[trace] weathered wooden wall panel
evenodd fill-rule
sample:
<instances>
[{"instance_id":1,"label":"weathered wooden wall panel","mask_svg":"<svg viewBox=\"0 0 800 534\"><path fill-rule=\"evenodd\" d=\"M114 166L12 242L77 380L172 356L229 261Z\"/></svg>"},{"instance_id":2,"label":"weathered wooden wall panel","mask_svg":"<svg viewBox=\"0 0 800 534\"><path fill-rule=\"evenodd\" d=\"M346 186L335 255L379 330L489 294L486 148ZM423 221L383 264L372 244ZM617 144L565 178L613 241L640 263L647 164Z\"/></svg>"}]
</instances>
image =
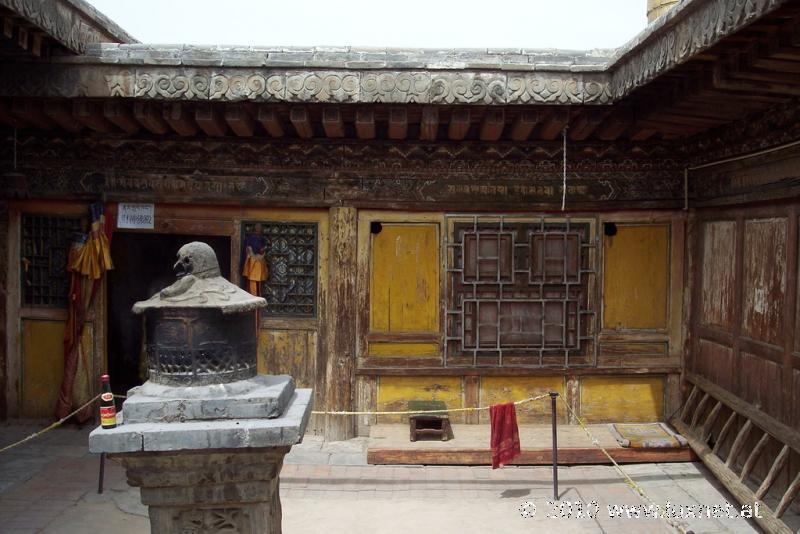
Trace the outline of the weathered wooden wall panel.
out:
<instances>
[{"instance_id":1,"label":"weathered wooden wall panel","mask_svg":"<svg viewBox=\"0 0 800 534\"><path fill-rule=\"evenodd\" d=\"M703 240L702 260L701 267L702 271L701 322L705 325L718 327L727 330L731 330L733 323L733 317L735 282L735 247L736 225L735 221L715 221L702 224Z\"/></svg>"},{"instance_id":2,"label":"weathered wooden wall panel","mask_svg":"<svg viewBox=\"0 0 800 534\"><path fill-rule=\"evenodd\" d=\"M463 407L464 398L461 377L384 377L379 378L377 398L377 410L382 411L406 411L408 400L437 400L444 401L448 408L459 408ZM409 416L395 415L381 415L377 417L378 424L393 423L407 423ZM464 413L457 413L450 416L451 421L458 423L464 423Z\"/></svg>"},{"instance_id":3,"label":"weathered wooden wall panel","mask_svg":"<svg viewBox=\"0 0 800 534\"><path fill-rule=\"evenodd\" d=\"M64 371L63 346L65 322L52 320L24 319L21 326L22 336L21 416L33 418L52 418L60 390ZM95 378L92 369L93 328L91 324L87 324L84 330L73 392L75 402L79 405L89 400L91 387Z\"/></svg>"},{"instance_id":4,"label":"weathered wooden wall panel","mask_svg":"<svg viewBox=\"0 0 800 534\"><path fill-rule=\"evenodd\" d=\"M401 333L424 332L439 332L439 245L438 226L430 224L392 224L384 223L380 232L372 235L372 251L370 297L370 332Z\"/></svg>"},{"instance_id":5,"label":"weathered wooden wall panel","mask_svg":"<svg viewBox=\"0 0 800 534\"><path fill-rule=\"evenodd\" d=\"M316 379L317 332L312 330L261 330L258 334L258 372L264 374L289 374L294 378L297 387L306 388L314 388Z\"/></svg>"},{"instance_id":6,"label":"weathered wooden wall panel","mask_svg":"<svg viewBox=\"0 0 800 534\"><path fill-rule=\"evenodd\" d=\"M667 325L670 262L669 257L669 225L628 226L620 225L616 236L605 236L603 252L604 257L603 316L604 328L624 330L633 329L665 329Z\"/></svg>"},{"instance_id":7,"label":"weathered wooden wall panel","mask_svg":"<svg viewBox=\"0 0 800 534\"><path fill-rule=\"evenodd\" d=\"M733 351L730 347L717 343L703 339L699 340L699 352L698 356L695 360L696 364L695 372L713 382L730 391L735 391L736 387L736 379L737 367L734 363L734 355Z\"/></svg>"},{"instance_id":8,"label":"weathered wooden wall panel","mask_svg":"<svg viewBox=\"0 0 800 534\"><path fill-rule=\"evenodd\" d=\"M773 388L778 388L782 379L782 372L780 364L746 352L741 352L739 360L740 364L738 371L741 377L740 388L740 396L747 402L770 414L777 414L781 412L780 397L772 392Z\"/></svg>"},{"instance_id":9,"label":"weathered wooden wall panel","mask_svg":"<svg viewBox=\"0 0 800 534\"><path fill-rule=\"evenodd\" d=\"M9 252L8 248L9 240L9 221L8 207L6 202L0 202L0 420L6 419L8 410L6 401L7 381L7 360L8 356L6 348L7 346L7 313L6 308L8 300L8 282Z\"/></svg>"},{"instance_id":10,"label":"weathered wooden wall panel","mask_svg":"<svg viewBox=\"0 0 800 534\"><path fill-rule=\"evenodd\" d=\"M786 286L787 238L787 220L782 218L746 220L744 230L744 263L742 332L750 338L780 346L783 341L782 319Z\"/></svg>"},{"instance_id":11,"label":"weathered wooden wall panel","mask_svg":"<svg viewBox=\"0 0 800 534\"><path fill-rule=\"evenodd\" d=\"M553 391L565 396L565 377L482 377L480 387L480 404L484 406L514 401L546 394ZM516 407L517 419L520 424L545 424L551 422L551 403L549 397L541 400L527 403ZM559 422L566 423L568 419L566 411L559 404ZM490 423L488 410L480 411L480 423Z\"/></svg>"},{"instance_id":12,"label":"weathered wooden wall panel","mask_svg":"<svg viewBox=\"0 0 800 534\"><path fill-rule=\"evenodd\" d=\"M580 407L581 416L587 421L592 423L611 422L652 422L664 420L664 400L665 386L663 377L586 377L581 380Z\"/></svg>"}]
</instances>

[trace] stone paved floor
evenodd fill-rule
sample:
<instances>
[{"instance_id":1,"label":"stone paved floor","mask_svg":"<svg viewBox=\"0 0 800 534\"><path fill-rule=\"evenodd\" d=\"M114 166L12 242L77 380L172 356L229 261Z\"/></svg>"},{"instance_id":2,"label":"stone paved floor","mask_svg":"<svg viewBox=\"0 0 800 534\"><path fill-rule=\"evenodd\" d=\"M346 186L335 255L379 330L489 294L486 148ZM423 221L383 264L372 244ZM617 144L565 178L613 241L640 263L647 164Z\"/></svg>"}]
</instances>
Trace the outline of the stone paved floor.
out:
<instances>
[{"instance_id":1,"label":"stone paved floor","mask_svg":"<svg viewBox=\"0 0 800 534\"><path fill-rule=\"evenodd\" d=\"M566 501L597 502L600 512L595 519L552 519L548 500L552 499L551 470L545 467L511 467L493 471L487 467L408 466L364 466L366 439L329 444L310 436L288 456L281 477L284 531L288 534L459 533L463 534L553 532L627 533L672 532L662 520L609 517L608 505L636 505L644 502L607 466L565 467L560 469L560 498ZM147 533L150 528L144 507L139 502L138 491L127 487L122 469L115 462L107 462L104 494L97 495L98 458L86 450L88 429L62 428L0 455L0 533ZM733 501L700 464L647 464L624 467L656 503L681 505L722 504ZM754 526L742 519L696 519L687 521L695 533L759 532ZM38 426L0 426L0 445L22 438ZM537 507L534 518L523 518L518 509L528 501Z\"/></svg>"}]
</instances>

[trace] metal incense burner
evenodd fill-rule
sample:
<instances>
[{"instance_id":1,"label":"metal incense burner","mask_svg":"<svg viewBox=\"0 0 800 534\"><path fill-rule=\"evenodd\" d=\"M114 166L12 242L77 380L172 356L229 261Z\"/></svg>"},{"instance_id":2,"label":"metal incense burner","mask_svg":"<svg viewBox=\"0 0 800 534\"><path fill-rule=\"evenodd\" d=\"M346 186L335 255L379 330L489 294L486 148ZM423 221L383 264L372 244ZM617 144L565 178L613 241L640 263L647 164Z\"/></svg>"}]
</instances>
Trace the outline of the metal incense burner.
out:
<instances>
[{"instance_id":1,"label":"metal incense burner","mask_svg":"<svg viewBox=\"0 0 800 534\"><path fill-rule=\"evenodd\" d=\"M216 256L208 244L195 242L181 248L174 270L178 280L149 299L135 304L134 313L145 314L149 378L153 383L175 386L190 386L227 383L250 378L256 376L256 341L253 332L255 321L255 310L266 305L264 298L251 295L229 282L221 276Z\"/></svg>"},{"instance_id":2,"label":"metal incense burner","mask_svg":"<svg viewBox=\"0 0 800 534\"><path fill-rule=\"evenodd\" d=\"M131 389L122 409L122 424L113 429L96 428L89 436L90 451L107 453L124 465L129 484L140 487L142 502L148 506L152 533L194 532L281 533L281 508L278 484L283 458L293 445L301 441L311 412L312 390L296 388L291 376L257 375L255 310L267 304L263 298L253 296L222 278L214 251L206 243L194 242L181 247L175 267L177 281L146 300L136 303L132 312L145 315L149 379L144 385Z\"/></svg>"}]
</instances>

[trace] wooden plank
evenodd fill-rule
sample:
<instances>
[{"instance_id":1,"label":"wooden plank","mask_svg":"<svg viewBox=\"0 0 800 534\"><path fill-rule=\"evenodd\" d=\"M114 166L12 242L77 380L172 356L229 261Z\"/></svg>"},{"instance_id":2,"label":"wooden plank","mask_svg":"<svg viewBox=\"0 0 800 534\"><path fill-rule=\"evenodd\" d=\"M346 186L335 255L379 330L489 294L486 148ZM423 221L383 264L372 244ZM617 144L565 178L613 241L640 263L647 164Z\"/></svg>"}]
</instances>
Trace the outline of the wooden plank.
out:
<instances>
[{"instance_id":1,"label":"wooden plank","mask_svg":"<svg viewBox=\"0 0 800 534\"><path fill-rule=\"evenodd\" d=\"M751 506L757 501L755 493L744 484L738 478L709 448L706 444L699 441L694 435L693 431L686 426L683 422L677 419L672 419L671 423L676 430L686 438L694 452L712 473L741 504ZM759 501L761 517L754 517L755 521L770 534L792 534L792 530L787 527L765 503Z\"/></svg>"},{"instance_id":2,"label":"wooden plank","mask_svg":"<svg viewBox=\"0 0 800 534\"><path fill-rule=\"evenodd\" d=\"M750 219L745 222L742 327L743 333L753 339L779 346L783 346L783 320L786 278L788 220L784 218L770 218L766 219Z\"/></svg>"},{"instance_id":3,"label":"wooden plank","mask_svg":"<svg viewBox=\"0 0 800 534\"><path fill-rule=\"evenodd\" d=\"M141 126L134 117L131 108L117 101L106 101L103 105L103 113L106 119L107 119L128 135L136 134L141 128Z\"/></svg>"},{"instance_id":4,"label":"wooden plank","mask_svg":"<svg viewBox=\"0 0 800 534\"><path fill-rule=\"evenodd\" d=\"M224 136L227 132L227 127L224 119L222 115L212 104L198 104L195 110L195 120L197 124L208 136L217 137Z\"/></svg>"},{"instance_id":5,"label":"wooden plank","mask_svg":"<svg viewBox=\"0 0 800 534\"><path fill-rule=\"evenodd\" d=\"M776 508L775 513L777 517L781 517L783 515L800 492L800 472L798 472L794 479L785 492Z\"/></svg>"},{"instance_id":6,"label":"wooden plank","mask_svg":"<svg viewBox=\"0 0 800 534\"><path fill-rule=\"evenodd\" d=\"M770 438L769 434L765 432L750 453L745 463L739 476L739 480L743 481L747 480L762 452L769 442Z\"/></svg>"},{"instance_id":7,"label":"wooden plank","mask_svg":"<svg viewBox=\"0 0 800 534\"><path fill-rule=\"evenodd\" d=\"M651 422L662 421L664 417L664 377L612 377L586 377L581 380L581 404L580 415L588 422L596 423L601 422Z\"/></svg>"},{"instance_id":8,"label":"wooden plank","mask_svg":"<svg viewBox=\"0 0 800 534\"><path fill-rule=\"evenodd\" d=\"M344 123L342 117L339 107L333 106L328 106L323 108L322 117L322 125L326 135L329 138L343 138L345 135Z\"/></svg>"},{"instance_id":9,"label":"wooden plank","mask_svg":"<svg viewBox=\"0 0 800 534\"><path fill-rule=\"evenodd\" d=\"M713 447L712 452L716 455L727 437L733 427L734 423L737 418L737 413L733 410L720 432Z\"/></svg>"},{"instance_id":10,"label":"wooden plank","mask_svg":"<svg viewBox=\"0 0 800 534\"><path fill-rule=\"evenodd\" d=\"M733 466L749 436L749 434L753 427L751 420L747 419L739 431L725 462L725 466L729 468Z\"/></svg>"},{"instance_id":11,"label":"wooden plank","mask_svg":"<svg viewBox=\"0 0 800 534\"><path fill-rule=\"evenodd\" d=\"M356 353L356 335L357 297L356 293L357 251L357 209L350 207L332 207L329 212L329 242L330 258L328 276L328 299L325 309L334 310L327 321L325 346L327 351L325 380L326 386L325 409L330 410L351 410L354 381L354 372ZM326 441L338 441L352 438L355 434L355 420L351 417L336 417L330 416L326 418L324 432Z\"/></svg>"},{"instance_id":12,"label":"wooden plank","mask_svg":"<svg viewBox=\"0 0 800 534\"><path fill-rule=\"evenodd\" d=\"M401 332L418 333L439 331L439 239L438 226L434 224L394 224L384 223L379 234L372 234L371 253L370 304L370 332Z\"/></svg>"},{"instance_id":13,"label":"wooden plank","mask_svg":"<svg viewBox=\"0 0 800 534\"><path fill-rule=\"evenodd\" d=\"M420 140L427 141L435 141L437 137L439 122L439 107L427 106L422 109L422 115L420 121Z\"/></svg>"},{"instance_id":14,"label":"wooden plank","mask_svg":"<svg viewBox=\"0 0 800 534\"><path fill-rule=\"evenodd\" d=\"M475 375L471 377L465 377L464 382L464 407L473 408L479 407L480 395L481 379ZM478 424L480 421L480 412L476 411L466 412L464 416L465 423L470 424Z\"/></svg>"},{"instance_id":15,"label":"wooden plank","mask_svg":"<svg viewBox=\"0 0 800 534\"><path fill-rule=\"evenodd\" d=\"M603 237L603 329L643 330L666 329L667 324L669 301L668 297L670 262L669 254L670 244L670 229L668 225L618 225L617 235Z\"/></svg>"},{"instance_id":16,"label":"wooden plank","mask_svg":"<svg viewBox=\"0 0 800 534\"><path fill-rule=\"evenodd\" d=\"M170 127L163 119L160 113L156 113L155 109L151 105L141 102L134 102L133 114L134 118L146 129L150 132L157 135L163 135L170 131Z\"/></svg>"},{"instance_id":17,"label":"wooden plank","mask_svg":"<svg viewBox=\"0 0 800 534\"><path fill-rule=\"evenodd\" d=\"M693 404L695 399L699 392L699 388L695 385L694 385L683 407L680 417L680 419L686 421L691 408Z\"/></svg>"},{"instance_id":18,"label":"wooden plank","mask_svg":"<svg viewBox=\"0 0 800 534\"><path fill-rule=\"evenodd\" d=\"M510 402L555 392L562 396L567 397L566 380L562 377L482 377L481 382L480 401L484 406ZM551 404L548 398L544 401L530 402L516 407L517 421L521 424L549 424L551 420ZM557 406L559 424L568 424L568 412L559 402ZM480 413L480 423L489 423L489 413L485 410Z\"/></svg>"},{"instance_id":19,"label":"wooden plank","mask_svg":"<svg viewBox=\"0 0 800 534\"><path fill-rule=\"evenodd\" d=\"M558 376L566 375L573 376L612 376L616 377L649 375L656 376L666 376L672 374L680 374L681 368L676 366L654 367L624 367L602 368L571 368L567 370L550 368L509 367L495 368L447 368L430 366L430 361L426 361L429 367L416 369L412 368L404 368L400 369L381 365L359 367L355 373L359 375L408 376L420 375L433 376Z\"/></svg>"},{"instance_id":20,"label":"wooden plank","mask_svg":"<svg viewBox=\"0 0 800 534\"><path fill-rule=\"evenodd\" d=\"M464 400L461 377L442 377L421 376L417 377L380 377L378 389L377 410L382 411L404 411L408 409L407 405L410 400L435 401L442 401L450 408L462 408ZM408 423L408 415L378 415L379 424L396 423ZM464 412L450 414L450 419L455 423L464 423Z\"/></svg>"},{"instance_id":21,"label":"wooden plank","mask_svg":"<svg viewBox=\"0 0 800 534\"><path fill-rule=\"evenodd\" d=\"M186 107L180 103L174 102L169 102L163 104L162 113L162 117L170 126L175 132L182 136L192 136L196 135L198 128L191 114Z\"/></svg>"},{"instance_id":22,"label":"wooden plank","mask_svg":"<svg viewBox=\"0 0 800 534\"><path fill-rule=\"evenodd\" d=\"M481 124L479 136L482 141L498 141L502 136L505 125L505 114L503 108L499 109L491 109L487 111Z\"/></svg>"},{"instance_id":23,"label":"wooden plank","mask_svg":"<svg viewBox=\"0 0 800 534\"><path fill-rule=\"evenodd\" d=\"M718 400L710 412L703 425L700 436L701 441L706 442L709 436L718 417L722 407L722 402Z\"/></svg>"},{"instance_id":24,"label":"wooden plank","mask_svg":"<svg viewBox=\"0 0 800 534\"><path fill-rule=\"evenodd\" d=\"M452 140L463 140L468 134L470 127L470 113L469 109L463 108L454 108L451 114L448 126L448 137Z\"/></svg>"},{"instance_id":25,"label":"wooden plank","mask_svg":"<svg viewBox=\"0 0 800 534\"><path fill-rule=\"evenodd\" d=\"M44 130L52 130L56 125L46 116L41 108L41 103L33 100L19 99L16 98L11 101L10 114L14 117L20 119L25 123L30 124L39 129Z\"/></svg>"},{"instance_id":26,"label":"wooden plank","mask_svg":"<svg viewBox=\"0 0 800 534\"><path fill-rule=\"evenodd\" d=\"M390 109L388 125L388 135L389 139L400 140L406 139L408 132L408 117L406 108L402 107L394 107Z\"/></svg>"},{"instance_id":27,"label":"wooden plank","mask_svg":"<svg viewBox=\"0 0 800 534\"><path fill-rule=\"evenodd\" d=\"M562 132L569 122L570 118L570 114L568 110L559 109L554 111L537 126L534 136L547 140L553 140L561 136Z\"/></svg>"},{"instance_id":28,"label":"wooden plank","mask_svg":"<svg viewBox=\"0 0 800 534\"><path fill-rule=\"evenodd\" d=\"M769 433L782 443L787 444L796 451L800 451L800 434L796 431L767 414L703 378L692 373L686 373L684 377L739 413L761 429Z\"/></svg>"},{"instance_id":29,"label":"wooden plank","mask_svg":"<svg viewBox=\"0 0 800 534\"><path fill-rule=\"evenodd\" d=\"M72 112L72 108L66 102L56 101L46 101L44 104L44 111L45 115L55 122L60 128L70 132L79 132L82 128L82 124L74 119Z\"/></svg>"},{"instance_id":30,"label":"wooden plank","mask_svg":"<svg viewBox=\"0 0 800 534\"><path fill-rule=\"evenodd\" d=\"M525 141L529 138L539 121L540 115L537 111L527 111L518 115L513 121L509 136L512 140L520 142Z\"/></svg>"},{"instance_id":31,"label":"wooden plank","mask_svg":"<svg viewBox=\"0 0 800 534\"><path fill-rule=\"evenodd\" d=\"M274 110L262 106L258 108L257 115L257 119L262 125L269 135L274 138L279 138L285 136L285 131L278 115Z\"/></svg>"},{"instance_id":32,"label":"wooden plank","mask_svg":"<svg viewBox=\"0 0 800 534\"><path fill-rule=\"evenodd\" d=\"M356 110L356 115L354 124L357 137L360 139L374 139L376 136L376 130L374 112L373 108L360 108Z\"/></svg>"},{"instance_id":33,"label":"wooden plank","mask_svg":"<svg viewBox=\"0 0 800 534\"><path fill-rule=\"evenodd\" d=\"M701 264L701 285L700 306L701 310L700 323L707 325L714 325L729 331L733 325L733 304L736 278L734 270L735 264L734 257L735 247L731 246L735 241L736 229L736 221L711 221L702 223L701 228L703 235L703 246Z\"/></svg>"},{"instance_id":34,"label":"wooden plank","mask_svg":"<svg viewBox=\"0 0 800 534\"><path fill-rule=\"evenodd\" d=\"M774 461L767 475L755 494L757 499L761 500L766 494L769 489L774 483L785 464L788 459L791 449L785 444Z\"/></svg>"},{"instance_id":35,"label":"wooden plank","mask_svg":"<svg viewBox=\"0 0 800 534\"><path fill-rule=\"evenodd\" d=\"M306 139L313 137L314 133L307 108L300 106L291 107L289 119L294 127L296 132L299 137Z\"/></svg>"},{"instance_id":36,"label":"wooden plank","mask_svg":"<svg viewBox=\"0 0 800 534\"><path fill-rule=\"evenodd\" d=\"M708 393L705 393L698 405L693 415L690 425L691 428L695 428L701 416L706 404L711 397Z\"/></svg>"},{"instance_id":37,"label":"wooden plank","mask_svg":"<svg viewBox=\"0 0 800 534\"><path fill-rule=\"evenodd\" d=\"M102 107L98 103L81 100L73 101L73 115L78 121L92 130L105 134L112 133L117 131L116 126L105 118Z\"/></svg>"},{"instance_id":38,"label":"wooden plank","mask_svg":"<svg viewBox=\"0 0 800 534\"><path fill-rule=\"evenodd\" d=\"M250 115L246 107L242 104L233 104L227 106L224 114L225 120L229 126L238 137L251 137L254 135L256 124L254 120Z\"/></svg>"},{"instance_id":39,"label":"wooden plank","mask_svg":"<svg viewBox=\"0 0 800 534\"><path fill-rule=\"evenodd\" d=\"M492 465L491 451L487 449L456 448L412 449L368 448L367 453L367 463L373 465L412 465L416 464L435 465ZM696 461L697 458L689 448L654 448L650 449L628 448L609 449L609 454L619 463L659 463ZM599 448L563 448L558 451L558 465L605 465L611 463ZM507 465L552 465L552 449L523 449L520 455Z\"/></svg>"}]
</instances>

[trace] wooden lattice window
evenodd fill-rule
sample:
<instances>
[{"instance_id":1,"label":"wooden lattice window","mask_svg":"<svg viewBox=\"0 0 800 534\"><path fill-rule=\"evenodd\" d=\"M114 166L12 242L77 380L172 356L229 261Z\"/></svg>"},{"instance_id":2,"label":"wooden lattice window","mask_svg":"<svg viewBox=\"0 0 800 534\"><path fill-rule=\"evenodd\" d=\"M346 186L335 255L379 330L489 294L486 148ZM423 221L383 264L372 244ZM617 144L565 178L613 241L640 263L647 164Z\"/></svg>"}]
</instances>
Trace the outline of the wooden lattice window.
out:
<instances>
[{"instance_id":1,"label":"wooden lattice window","mask_svg":"<svg viewBox=\"0 0 800 534\"><path fill-rule=\"evenodd\" d=\"M23 214L21 221L21 292L23 306L66 308L69 289L69 276L66 269L70 246L82 229L81 219L77 218L42 215Z\"/></svg>"},{"instance_id":2,"label":"wooden lattice window","mask_svg":"<svg viewBox=\"0 0 800 534\"><path fill-rule=\"evenodd\" d=\"M255 221L242 223L242 263L248 242L255 240L263 249L269 272L267 280L260 285L260 294L267 300L267 305L263 312L264 316L287 317L315 317L317 312L317 300L318 224L310 222L294 222Z\"/></svg>"},{"instance_id":3,"label":"wooden lattice window","mask_svg":"<svg viewBox=\"0 0 800 534\"><path fill-rule=\"evenodd\" d=\"M501 216L447 216L450 239L447 245L447 287L446 365L561 367L593 365L595 361L595 319L593 291L595 275L591 260L594 247L588 223L550 222L542 218L532 219L509 218Z\"/></svg>"}]
</instances>

